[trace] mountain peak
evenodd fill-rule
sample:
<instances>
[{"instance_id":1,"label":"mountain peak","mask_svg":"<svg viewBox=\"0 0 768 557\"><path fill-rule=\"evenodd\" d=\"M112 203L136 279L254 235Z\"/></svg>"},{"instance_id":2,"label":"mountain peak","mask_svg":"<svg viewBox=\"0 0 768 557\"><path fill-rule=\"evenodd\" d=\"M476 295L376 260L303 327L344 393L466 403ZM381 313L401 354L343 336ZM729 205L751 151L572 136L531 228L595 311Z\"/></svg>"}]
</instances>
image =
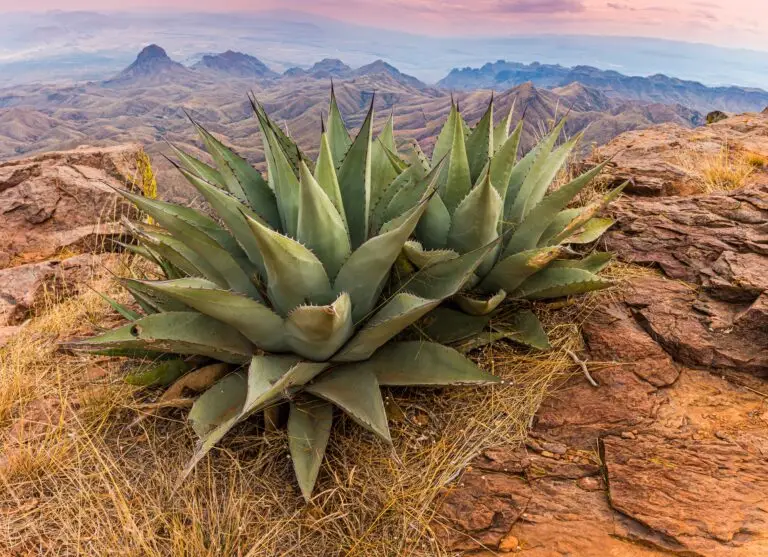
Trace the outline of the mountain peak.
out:
<instances>
[{"instance_id":1,"label":"mountain peak","mask_svg":"<svg viewBox=\"0 0 768 557\"><path fill-rule=\"evenodd\" d=\"M171 59L163 48L155 44L151 44L142 49L134 62L114 78L106 83L130 83L138 81L144 82L148 80L153 82L162 81L168 81L178 76L187 77L190 73L187 68Z\"/></svg>"},{"instance_id":2,"label":"mountain peak","mask_svg":"<svg viewBox=\"0 0 768 557\"><path fill-rule=\"evenodd\" d=\"M164 49L156 44L150 44L142 49L142 50L138 55L134 64L141 64L153 61L164 60L171 62L171 60Z\"/></svg>"},{"instance_id":3,"label":"mountain peak","mask_svg":"<svg viewBox=\"0 0 768 557\"><path fill-rule=\"evenodd\" d=\"M416 78L412 76L402 73L398 68L380 59L378 59L373 62L366 65L362 66L354 71L354 75L372 75L384 73L392 77L399 83L421 89L427 86Z\"/></svg>"},{"instance_id":4,"label":"mountain peak","mask_svg":"<svg viewBox=\"0 0 768 557\"><path fill-rule=\"evenodd\" d=\"M260 60L253 56L239 52L228 50L226 52L215 54L204 55L201 60L192 66L192 69L197 70L213 71L219 73L223 73L239 77L266 77L268 78L277 77L278 74L274 72Z\"/></svg>"}]
</instances>

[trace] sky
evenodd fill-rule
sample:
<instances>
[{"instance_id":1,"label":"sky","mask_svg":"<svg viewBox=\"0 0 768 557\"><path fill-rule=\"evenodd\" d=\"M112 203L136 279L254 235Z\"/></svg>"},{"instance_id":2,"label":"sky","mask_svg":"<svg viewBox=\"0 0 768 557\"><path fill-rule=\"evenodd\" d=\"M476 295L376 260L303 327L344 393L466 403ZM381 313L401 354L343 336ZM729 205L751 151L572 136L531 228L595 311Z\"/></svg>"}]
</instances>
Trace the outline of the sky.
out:
<instances>
[{"instance_id":1,"label":"sky","mask_svg":"<svg viewBox=\"0 0 768 557\"><path fill-rule=\"evenodd\" d=\"M537 33L559 33L651 37L712 44L730 47L768 50L768 34L761 27L768 19L768 0L216 0L133 0L129 3L119 0L24 0L0 0L0 12L51 10L140 10L164 8L221 12L287 9L322 15L348 22L439 36L532 34Z\"/></svg>"}]
</instances>

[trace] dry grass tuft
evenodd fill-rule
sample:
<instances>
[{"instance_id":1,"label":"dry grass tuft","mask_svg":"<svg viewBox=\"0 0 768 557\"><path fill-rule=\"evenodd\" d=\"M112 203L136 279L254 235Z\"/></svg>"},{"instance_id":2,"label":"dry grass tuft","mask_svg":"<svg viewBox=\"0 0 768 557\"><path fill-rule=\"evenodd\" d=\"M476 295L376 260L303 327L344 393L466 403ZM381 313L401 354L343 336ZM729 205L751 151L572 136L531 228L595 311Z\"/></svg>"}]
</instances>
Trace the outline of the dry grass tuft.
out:
<instances>
[{"instance_id":1,"label":"dry grass tuft","mask_svg":"<svg viewBox=\"0 0 768 557\"><path fill-rule=\"evenodd\" d=\"M726 192L744 187L751 175L765 163L765 159L758 160L759 155L751 154L732 149L726 143L718 153L712 154L701 153L695 150L690 150L683 153L678 157L678 164L693 177L697 189L703 193Z\"/></svg>"},{"instance_id":2,"label":"dry grass tuft","mask_svg":"<svg viewBox=\"0 0 768 557\"><path fill-rule=\"evenodd\" d=\"M123 361L103 357L60 354L56 343L70 336L90 334L97 325L112 327L117 318L94 292L49 307L0 353L0 502L0 554L171 555L240 555L445 555L431 530L440 494L485 447L522 442L534 412L553 387L576 370L565 351L581 349L577 324L558 321L553 313L543 312L555 349L547 353L528 352L505 343L491 344L473 355L481 365L506 379L504 384L491 389L393 389L386 393L395 454L348 419L338 419L312 503L305 505L295 485L284 432L266 433L256 421L243 424L200 464L177 493L172 488L195 443L182 411L170 410L128 428L147 393L128 386L121 380ZM118 291L108 294L124 300Z\"/></svg>"}]
</instances>

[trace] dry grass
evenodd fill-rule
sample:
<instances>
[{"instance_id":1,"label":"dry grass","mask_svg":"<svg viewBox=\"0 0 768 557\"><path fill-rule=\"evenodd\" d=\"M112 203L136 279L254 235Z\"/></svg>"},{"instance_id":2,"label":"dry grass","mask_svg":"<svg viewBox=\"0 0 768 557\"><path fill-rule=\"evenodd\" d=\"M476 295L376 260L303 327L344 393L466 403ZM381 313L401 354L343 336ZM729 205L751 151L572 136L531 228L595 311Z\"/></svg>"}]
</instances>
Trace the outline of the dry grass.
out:
<instances>
[{"instance_id":1,"label":"dry grass","mask_svg":"<svg viewBox=\"0 0 768 557\"><path fill-rule=\"evenodd\" d=\"M170 410L131 429L127 427L148 395L121 382L123 361L101 357L58 354L57 342L69 336L88 334L96 325L113 326L117 318L94 292L55 305L33 320L0 354L0 491L0 555L253 555L442 555L446 553L431 532L442 489L456 479L473 457L489 446L522 442L532 415L556 383L576 370L564 351L581 349L577 323L564 323L542 308L555 349L548 353L530 353L502 343L490 345L475 355L481 365L506 379L505 384L491 389L392 389L386 398L396 455L348 419L337 420L312 504L305 505L295 485L284 433L265 433L258 422L244 423L201 463L177 493L172 490L178 473L191 453L194 440L181 411ZM579 311L558 313L578 319Z\"/></svg>"},{"instance_id":2,"label":"dry grass","mask_svg":"<svg viewBox=\"0 0 768 557\"><path fill-rule=\"evenodd\" d=\"M700 192L707 193L730 191L744 187L750 177L765 161L764 159L759 160L754 154L746 153L732 148L726 143L718 153L702 153L695 150L689 150L682 153L678 158L678 164L693 177L694 182Z\"/></svg>"}]
</instances>

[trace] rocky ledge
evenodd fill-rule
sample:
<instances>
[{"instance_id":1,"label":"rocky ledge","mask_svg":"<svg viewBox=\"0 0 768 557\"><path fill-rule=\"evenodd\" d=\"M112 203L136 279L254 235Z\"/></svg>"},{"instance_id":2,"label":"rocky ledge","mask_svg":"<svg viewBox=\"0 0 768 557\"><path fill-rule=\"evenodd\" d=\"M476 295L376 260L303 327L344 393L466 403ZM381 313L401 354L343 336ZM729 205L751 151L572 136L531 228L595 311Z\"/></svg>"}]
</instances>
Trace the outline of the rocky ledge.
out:
<instances>
[{"instance_id":1,"label":"rocky ledge","mask_svg":"<svg viewBox=\"0 0 768 557\"><path fill-rule=\"evenodd\" d=\"M485 451L445 493L434 528L451 549L475 556L514 552L535 557L617 555L635 557L677 554L689 556L768 555L768 333L768 180L759 171L748 188L730 193L650 199L627 196L612 208L617 224L603 241L622 260L659 269L663 274L636 279L591 314L583 328L584 358L598 387L591 386L581 374L575 375L540 407L527 447L499 447ZM633 160L626 150L613 170L626 178L646 163L641 152ZM664 183L676 183L677 175L653 169ZM662 144L666 126L662 126L654 140ZM654 129L642 132L653 139Z\"/></svg>"}]
</instances>

